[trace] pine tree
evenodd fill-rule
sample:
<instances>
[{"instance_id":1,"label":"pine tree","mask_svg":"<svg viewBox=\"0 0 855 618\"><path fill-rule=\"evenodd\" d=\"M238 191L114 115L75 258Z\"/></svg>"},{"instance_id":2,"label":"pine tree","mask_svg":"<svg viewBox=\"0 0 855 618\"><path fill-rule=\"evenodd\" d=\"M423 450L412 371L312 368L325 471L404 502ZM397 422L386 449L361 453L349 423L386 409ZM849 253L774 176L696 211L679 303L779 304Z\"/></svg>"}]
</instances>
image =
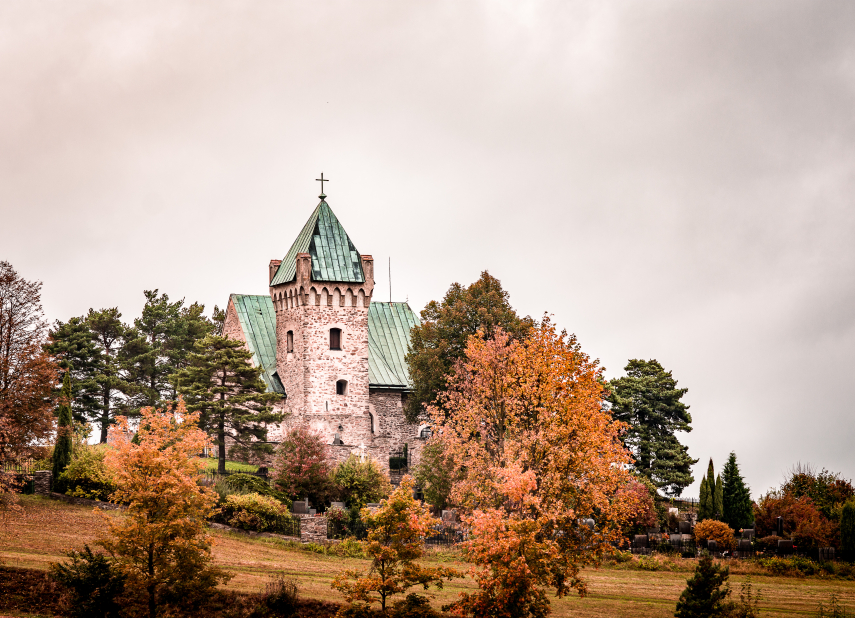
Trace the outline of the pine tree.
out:
<instances>
[{"instance_id":1,"label":"pine tree","mask_svg":"<svg viewBox=\"0 0 855 618\"><path fill-rule=\"evenodd\" d=\"M694 481L690 468L698 461L689 456L686 447L680 443L675 435L677 431L691 432L691 416L686 405L680 401L688 389L678 388L676 379L655 360L631 359L625 368L627 376L610 381L611 393L607 396L614 418L630 425L624 436L625 445L633 452L636 470L650 480L667 494L677 496Z\"/></svg>"},{"instance_id":2,"label":"pine tree","mask_svg":"<svg viewBox=\"0 0 855 618\"><path fill-rule=\"evenodd\" d=\"M720 475L717 475L715 480L714 501L714 516L717 520L721 520L723 516L723 487Z\"/></svg>"},{"instance_id":3,"label":"pine tree","mask_svg":"<svg viewBox=\"0 0 855 618\"><path fill-rule=\"evenodd\" d=\"M188 410L200 412L200 426L214 436L218 449L218 473L225 473L226 447L226 438L234 439L236 449L243 452L270 453L272 449L266 442L266 423L282 421L282 414L273 413L270 404L282 398L280 394L266 392L266 386L260 377L262 368L251 365L252 353L245 349L243 343L223 336L209 335L196 343L194 350L187 358L188 366L172 375L178 393L184 395Z\"/></svg>"},{"instance_id":4,"label":"pine tree","mask_svg":"<svg viewBox=\"0 0 855 618\"><path fill-rule=\"evenodd\" d=\"M58 418L56 443L53 454L52 467L52 475L54 486L62 492L62 487L58 480L60 475L71 462L72 450L72 439L73 435L71 406L72 398L72 383L70 371L66 371L63 381L63 385L60 403L58 410Z\"/></svg>"},{"instance_id":5,"label":"pine tree","mask_svg":"<svg viewBox=\"0 0 855 618\"><path fill-rule=\"evenodd\" d=\"M729 576L729 568L716 565L709 554L705 553L700 558L693 577L687 581L687 586L681 594L676 607L675 618L710 618L727 615L732 606L727 600L731 590L727 584Z\"/></svg>"},{"instance_id":6,"label":"pine tree","mask_svg":"<svg viewBox=\"0 0 855 618\"><path fill-rule=\"evenodd\" d=\"M65 322L57 320L49 333L49 342L43 347L60 368L71 374L72 382L72 418L79 422L87 422L98 418L100 409L96 377L99 371L100 354L93 340L93 335L85 319L81 317L74 317ZM63 388L59 385L58 390Z\"/></svg>"},{"instance_id":7,"label":"pine tree","mask_svg":"<svg viewBox=\"0 0 855 618\"><path fill-rule=\"evenodd\" d=\"M723 521L736 530L751 526L753 522L753 508L750 496L750 490L746 485L740 473L735 453L731 452L722 472L723 480Z\"/></svg>"},{"instance_id":8,"label":"pine tree","mask_svg":"<svg viewBox=\"0 0 855 618\"><path fill-rule=\"evenodd\" d=\"M98 415L95 421L100 427L100 443L106 443L109 427L113 424L118 405L119 393L128 391L129 387L121 371L118 355L123 343L127 327L121 320L121 314L116 307L97 311L90 309L85 319L99 353L98 371L94 377L99 403Z\"/></svg>"}]
</instances>

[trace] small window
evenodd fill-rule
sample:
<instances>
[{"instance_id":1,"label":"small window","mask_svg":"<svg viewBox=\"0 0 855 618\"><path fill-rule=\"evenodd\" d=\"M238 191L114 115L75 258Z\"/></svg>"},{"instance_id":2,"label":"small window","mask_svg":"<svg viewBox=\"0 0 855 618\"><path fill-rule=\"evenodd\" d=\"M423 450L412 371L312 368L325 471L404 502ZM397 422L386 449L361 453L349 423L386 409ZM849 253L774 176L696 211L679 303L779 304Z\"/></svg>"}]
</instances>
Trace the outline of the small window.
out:
<instances>
[{"instance_id":1,"label":"small window","mask_svg":"<svg viewBox=\"0 0 855 618\"><path fill-rule=\"evenodd\" d=\"M330 350L341 350L341 329L336 328L332 328L330 331Z\"/></svg>"},{"instance_id":2,"label":"small window","mask_svg":"<svg viewBox=\"0 0 855 618\"><path fill-rule=\"evenodd\" d=\"M347 395L347 380L338 380L336 383L336 395Z\"/></svg>"},{"instance_id":3,"label":"small window","mask_svg":"<svg viewBox=\"0 0 855 618\"><path fill-rule=\"evenodd\" d=\"M294 349L294 340L293 331L288 331L287 334L287 352L289 353L293 353Z\"/></svg>"}]
</instances>

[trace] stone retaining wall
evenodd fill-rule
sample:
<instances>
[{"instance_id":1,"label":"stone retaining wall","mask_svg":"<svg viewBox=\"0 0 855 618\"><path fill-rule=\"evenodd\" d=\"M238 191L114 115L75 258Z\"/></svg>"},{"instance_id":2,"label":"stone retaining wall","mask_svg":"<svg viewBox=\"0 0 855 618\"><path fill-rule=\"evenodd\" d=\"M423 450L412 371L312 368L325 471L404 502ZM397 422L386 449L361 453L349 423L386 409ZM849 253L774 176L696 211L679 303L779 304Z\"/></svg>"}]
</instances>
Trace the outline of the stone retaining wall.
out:
<instances>
[{"instance_id":1,"label":"stone retaining wall","mask_svg":"<svg viewBox=\"0 0 855 618\"><path fill-rule=\"evenodd\" d=\"M301 541L305 543L308 542L323 543L327 541L327 518L323 515L302 515L294 515L300 519L300 529Z\"/></svg>"}]
</instances>

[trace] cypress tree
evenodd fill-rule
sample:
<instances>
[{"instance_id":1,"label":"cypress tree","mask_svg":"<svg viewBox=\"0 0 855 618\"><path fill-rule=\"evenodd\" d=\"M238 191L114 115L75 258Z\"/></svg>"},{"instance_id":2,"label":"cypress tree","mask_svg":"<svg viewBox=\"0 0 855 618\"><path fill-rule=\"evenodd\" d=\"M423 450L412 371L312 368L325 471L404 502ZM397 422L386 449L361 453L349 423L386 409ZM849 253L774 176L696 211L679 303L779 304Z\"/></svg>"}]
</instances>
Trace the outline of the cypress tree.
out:
<instances>
[{"instance_id":1,"label":"cypress tree","mask_svg":"<svg viewBox=\"0 0 855 618\"><path fill-rule=\"evenodd\" d=\"M722 520L723 516L723 484L720 475L716 477L714 487L714 517L718 520Z\"/></svg>"},{"instance_id":2,"label":"cypress tree","mask_svg":"<svg viewBox=\"0 0 855 618\"><path fill-rule=\"evenodd\" d=\"M841 511L840 522L841 548L842 557L844 560L851 561L855 560L855 498L850 498L844 505Z\"/></svg>"},{"instance_id":3,"label":"cypress tree","mask_svg":"<svg viewBox=\"0 0 855 618\"><path fill-rule=\"evenodd\" d=\"M706 475L701 479L698 513L698 522L711 518L710 493Z\"/></svg>"},{"instance_id":4,"label":"cypress tree","mask_svg":"<svg viewBox=\"0 0 855 618\"><path fill-rule=\"evenodd\" d=\"M727 585L729 574L729 568L714 564L712 558L707 552L700 558L693 577L687 581L687 586L680 596L675 613L675 618L708 618L727 615L731 608L731 604L726 600L731 591Z\"/></svg>"},{"instance_id":5,"label":"cypress tree","mask_svg":"<svg viewBox=\"0 0 855 618\"><path fill-rule=\"evenodd\" d=\"M754 520L753 513L753 508L750 496L750 490L741 475L736 458L735 453L731 452L722 472L723 480L723 521L730 525L734 530L751 526Z\"/></svg>"},{"instance_id":6,"label":"cypress tree","mask_svg":"<svg viewBox=\"0 0 855 618\"><path fill-rule=\"evenodd\" d=\"M60 404L58 410L58 416L57 437L52 460L53 467L52 472L53 484L57 490L62 491L62 485L58 480L60 475L70 463L72 451L72 416L71 411L72 389L70 371L66 371L64 378Z\"/></svg>"}]
</instances>

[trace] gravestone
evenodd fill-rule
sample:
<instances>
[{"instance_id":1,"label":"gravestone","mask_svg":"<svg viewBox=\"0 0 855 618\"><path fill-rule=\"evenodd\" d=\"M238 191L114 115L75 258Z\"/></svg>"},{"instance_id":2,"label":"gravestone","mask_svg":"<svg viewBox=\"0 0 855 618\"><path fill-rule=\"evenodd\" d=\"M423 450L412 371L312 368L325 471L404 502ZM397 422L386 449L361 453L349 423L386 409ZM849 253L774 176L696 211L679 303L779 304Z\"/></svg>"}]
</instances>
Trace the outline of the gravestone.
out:
<instances>
[{"instance_id":1,"label":"gravestone","mask_svg":"<svg viewBox=\"0 0 855 618\"><path fill-rule=\"evenodd\" d=\"M778 555L789 555L793 553L793 541L789 539L779 539L777 549Z\"/></svg>"},{"instance_id":2,"label":"gravestone","mask_svg":"<svg viewBox=\"0 0 855 618\"><path fill-rule=\"evenodd\" d=\"M835 547L826 547L824 548L819 548L819 558L820 562L829 562L835 559Z\"/></svg>"},{"instance_id":3,"label":"gravestone","mask_svg":"<svg viewBox=\"0 0 855 618\"><path fill-rule=\"evenodd\" d=\"M744 552L752 552L752 544L750 539L743 538L739 540L738 549L741 553Z\"/></svg>"},{"instance_id":4,"label":"gravestone","mask_svg":"<svg viewBox=\"0 0 855 618\"><path fill-rule=\"evenodd\" d=\"M308 514L309 512L308 505L308 501L295 501L292 505L292 512L295 514Z\"/></svg>"},{"instance_id":5,"label":"gravestone","mask_svg":"<svg viewBox=\"0 0 855 618\"><path fill-rule=\"evenodd\" d=\"M679 521L679 533L682 534L687 534L685 535L691 534L691 523L688 521Z\"/></svg>"},{"instance_id":6,"label":"gravestone","mask_svg":"<svg viewBox=\"0 0 855 618\"><path fill-rule=\"evenodd\" d=\"M716 553L718 550L717 546L717 542L714 540L708 540L707 543L707 548L710 553Z\"/></svg>"},{"instance_id":7,"label":"gravestone","mask_svg":"<svg viewBox=\"0 0 855 618\"><path fill-rule=\"evenodd\" d=\"M633 542L633 548L646 548L648 545L648 535L635 535Z\"/></svg>"},{"instance_id":8,"label":"gravestone","mask_svg":"<svg viewBox=\"0 0 855 618\"><path fill-rule=\"evenodd\" d=\"M342 509L346 509L345 503L343 502L331 502L330 507L337 507Z\"/></svg>"},{"instance_id":9,"label":"gravestone","mask_svg":"<svg viewBox=\"0 0 855 618\"><path fill-rule=\"evenodd\" d=\"M776 536L781 537L785 536L784 535L783 526L783 517L779 516L778 515L776 522Z\"/></svg>"},{"instance_id":10,"label":"gravestone","mask_svg":"<svg viewBox=\"0 0 855 618\"><path fill-rule=\"evenodd\" d=\"M742 539L746 539L753 540L755 535L755 530L753 529L743 529Z\"/></svg>"},{"instance_id":11,"label":"gravestone","mask_svg":"<svg viewBox=\"0 0 855 618\"><path fill-rule=\"evenodd\" d=\"M457 520L456 511L452 510L443 510L441 516L442 523L446 525L450 525L456 523Z\"/></svg>"}]
</instances>

